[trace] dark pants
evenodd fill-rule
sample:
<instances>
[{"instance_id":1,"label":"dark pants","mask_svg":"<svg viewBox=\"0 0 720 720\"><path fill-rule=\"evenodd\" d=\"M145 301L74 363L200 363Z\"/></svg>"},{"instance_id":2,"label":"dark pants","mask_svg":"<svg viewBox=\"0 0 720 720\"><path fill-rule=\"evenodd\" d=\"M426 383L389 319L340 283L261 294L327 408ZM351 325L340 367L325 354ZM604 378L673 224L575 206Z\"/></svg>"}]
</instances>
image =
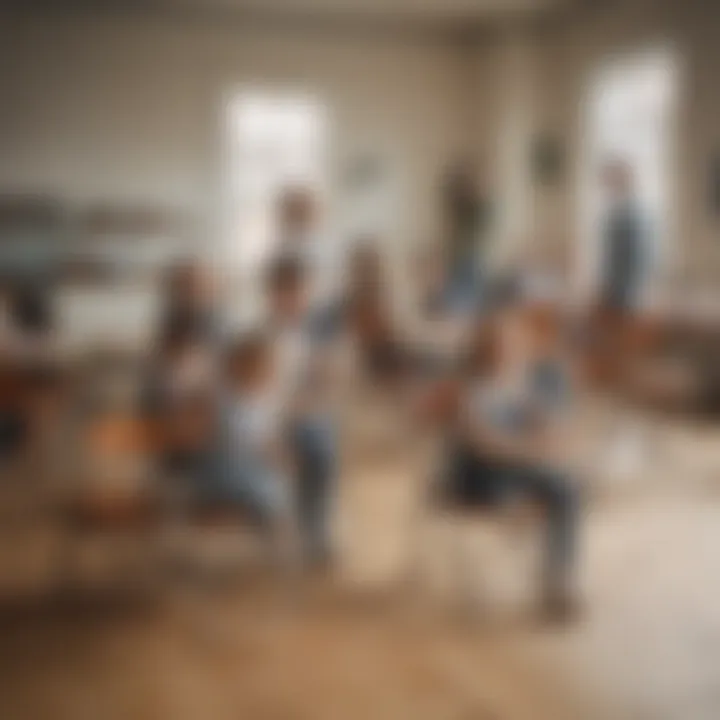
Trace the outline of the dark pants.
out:
<instances>
[{"instance_id":1,"label":"dark pants","mask_svg":"<svg viewBox=\"0 0 720 720\"><path fill-rule=\"evenodd\" d=\"M285 516L289 504L285 496L286 483L281 475L266 463L248 458L241 461L231 453L205 449L201 450L178 450L166 454L161 460L161 470L163 478L171 481L186 509L209 513L222 512L238 513L261 532L273 531Z\"/></svg>"},{"instance_id":2,"label":"dark pants","mask_svg":"<svg viewBox=\"0 0 720 720\"><path fill-rule=\"evenodd\" d=\"M332 501L335 487L336 465L336 446L334 429L328 417L300 420L293 429L293 443L297 467L297 494L296 498L297 518L305 555L307 559L313 562L321 562L329 558L332 551L331 530Z\"/></svg>"},{"instance_id":3,"label":"dark pants","mask_svg":"<svg viewBox=\"0 0 720 720\"><path fill-rule=\"evenodd\" d=\"M441 489L443 503L458 508L491 507L499 505L515 496L523 496L541 505L546 517L546 570L545 579L549 586L555 587L567 579L574 565L577 543L579 508L578 494L575 488L558 472L527 464L488 461L465 449L454 449L450 456L450 467Z\"/></svg>"}]
</instances>

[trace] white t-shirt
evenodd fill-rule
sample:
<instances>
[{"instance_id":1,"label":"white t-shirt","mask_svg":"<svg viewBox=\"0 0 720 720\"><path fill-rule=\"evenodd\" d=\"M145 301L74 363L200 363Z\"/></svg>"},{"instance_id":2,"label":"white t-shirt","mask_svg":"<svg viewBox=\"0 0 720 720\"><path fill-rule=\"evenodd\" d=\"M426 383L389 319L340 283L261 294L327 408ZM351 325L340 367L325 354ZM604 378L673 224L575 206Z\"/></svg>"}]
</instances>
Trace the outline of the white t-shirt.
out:
<instances>
[{"instance_id":1,"label":"white t-shirt","mask_svg":"<svg viewBox=\"0 0 720 720\"><path fill-rule=\"evenodd\" d=\"M236 395L229 398L226 405L227 419L227 429L236 455L242 460L263 458L273 448L280 438L282 427L282 415L278 408L274 397L269 393L260 393L256 394Z\"/></svg>"},{"instance_id":2,"label":"white t-shirt","mask_svg":"<svg viewBox=\"0 0 720 720\"><path fill-rule=\"evenodd\" d=\"M298 236L285 238L279 243L278 254L298 258L309 271L311 280L311 300L314 305L328 302L337 297L342 286L344 267L344 249L334 242L326 235L310 235L303 237Z\"/></svg>"},{"instance_id":3,"label":"white t-shirt","mask_svg":"<svg viewBox=\"0 0 720 720\"><path fill-rule=\"evenodd\" d=\"M319 347L314 345L311 332L304 322L290 327L279 328L275 337L277 378L275 383L277 402L287 417L301 415L305 417L328 411L335 404L334 397L335 383L330 368L335 364L328 358L334 358L337 352L324 345Z\"/></svg>"}]
</instances>

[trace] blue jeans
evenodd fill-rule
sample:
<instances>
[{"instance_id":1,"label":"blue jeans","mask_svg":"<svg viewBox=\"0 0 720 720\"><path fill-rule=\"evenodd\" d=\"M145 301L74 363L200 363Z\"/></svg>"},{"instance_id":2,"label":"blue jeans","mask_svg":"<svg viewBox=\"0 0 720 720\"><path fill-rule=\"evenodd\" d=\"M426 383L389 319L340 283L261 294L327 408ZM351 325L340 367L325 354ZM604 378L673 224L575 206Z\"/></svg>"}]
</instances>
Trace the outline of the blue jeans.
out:
<instances>
[{"instance_id":1,"label":"blue jeans","mask_svg":"<svg viewBox=\"0 0 720 720\"><path fill-rule=\"evenodd\" d=\"M558 472L523 463L502 463L478 457L475 453L457 447L450 454L448 472L440 489L442 502L460 507L497 506L512 496L523 495L538 503L544 509L547 522L546 529L546 581L551 586L562 583L572 570L575 560L579 519L579 498L575 487Z\"/></svg>"},{"instance_id":2,"label":"blue jeans","mask_svg":"<svg viewBox=\"0 0 720 720\"><path fill-rule=\"evenodd\" d=\"M173 458L175 462L174 474L185 483L192 503L200 508L239 511L261 529L271 528L287 514L289 504L286 494L287 484L279 473L265 462L255 459L236 459L230 453L214 450Z\"/></svg>"},{"instance_id":3,"label":"blue jeans","mask_svg":"<svg viewBox=\"0 0 720 720\"><path fill-rule=\"evenodd\" d=\"M292 429L292 442L294 450L297 470L297 487L296 504L298 525L306 558L312 562L321 562L329 557L332 551L331 530L332 501L335 487L336 471L336 438L331 419L327 417L301 419Z\"/></svg>"},{"instance_id":4,"label":"blue jeans","mask_svg":"<svg viewBox=\"0 0 720 720\"><path fill-rule=\"evenodd\" d=\"M482 299L481 293L482 284L479 270L471 260L466 263L456 263L450 270L445 288L443 302L446 309L452 313L472 313L477 309Z\"/></svg>"}]
</instances>

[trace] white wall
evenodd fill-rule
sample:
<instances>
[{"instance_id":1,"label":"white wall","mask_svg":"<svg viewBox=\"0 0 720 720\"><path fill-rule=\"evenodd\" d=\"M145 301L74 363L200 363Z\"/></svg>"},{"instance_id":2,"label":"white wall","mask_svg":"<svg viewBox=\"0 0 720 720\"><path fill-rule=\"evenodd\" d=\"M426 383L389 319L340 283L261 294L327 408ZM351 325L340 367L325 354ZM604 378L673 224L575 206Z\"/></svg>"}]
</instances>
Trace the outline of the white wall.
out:
<instances>
[{"instance_id":1,"label":"white wall","mask_svg":"<svg viewBox=\"0 0 720 720\"><path fill-rule=\"evenodd\" d=\"M217 211L222 192L223 97L244 82L269 83L315 91L329 103L337 135L333 139L337 166L357 147L381 146L400 177L403 201L392 241L403 244L438 230L436 186L441 169L458 150L464 138L463 55L458 48L431 39L383 36L373 37L300 34L252 27L160 19L116 19L108 20L59 19L14 21L0 28L0 98L0 188L48 189L77 200L92 198L136 198L174 202L196 208L212 236L217 228Z\"/></svg>"},{"instance_id":2,"label":"white wall","mask_svg":"<svg viewBox=\"0 0 720 720\"><path fill-rule=\"evenodd\" d=\"M466 146L474 147L495 175L500 206L504 211L502 249L511 256L525 244L554 254L571 249L577 238L577 160L582 139L580 111L587 80L596 64L613 54L672 41L683 61L684 84L677 141L676 211L681 232L676 239L676 267L687 277L717 278L720 274L720 226L708 211L706 187L710 152L720 147L720 85L716 78L720 60L720 20L717 6L697 0L630 0L605 9L599 5L537 27L511 28L479 41L473 50L424 37L296 33L252 26L153 19L19 20L0 26L0 187L55 191L73 200L100 198L138 198L181 204L199 218L198 245L214 247L222 232L223 97L245 81L315 90L328 101L334 120L335 167L358 149L379 145L389 157L399 178L401 198L388 246L396 251L437 237L442 222L437 184L447 162ZM537 132L552 132L567 143L568 176L560 188L534 188L529 165L530 141Z\"/></svg>"},{"instance_id":3,"label":"white wall","mask_svg":"<svg viewBox=\"0 0 720 720\"><path fill-rule=\"evenodd\" d=\"M485 176L496 199L492 254L495 264L513 263L534 223L532 190L528 170L528 150L534 130L535 57L530 37L525 28L515 28L485 42L476 49L472 62L474 70L474 92L469 95L469 102L474 106L475 149Z\"/></svg>"},{"instance_id":4,"label":"white wall","mask_svg":"<svg viewBox=\"0 0 720 720\"><path fill-rule=\"evenodd\" d=\"M376 146L385 155L398 187L398 208L386 239L392 255L402 256L407 246L438 236L441 220L437 186L447 162L456 156L468 134L464 51L444 41L417 36L318 34L205 21L200 23L168 18L139 19L55 18L17 20L0 25L0 190L49 191L78 204L91 200L135 200L181 207L196 218L196 242L205 252L220 247L223 234L223 102L230 92L247 82L315 92L329 104L333 132L331 156L335 172L355 153ZM104 304L96 296L75 293L66 303L75 334L82 325L91 332L107 323L107 308L118 307L120 296L111 295ZM129 297L112 322L136 326L140 319ZM403 274L395 263L398 281Z\"/></svg>"},{"instance_id":5,"label":"white wall","mask_svg":"<svg viewBox=\"0 0 720 720\"><path fill-rule=\"evenodd\" d=\"M699 0L630 0L603 8L603 2L526 32L523 64L529 69L525 81L524 100L514 107L501 100L508 95L497 78L506 76L510 55L518 43L516 34L504 32L478 47L476 57L481 69L476 84L475 103L499 107L483 145L492 148L508 127L508 113L525 123L527 139L538 133L551 133L566 143L568 172L565 182L557 188L533 188L530 176L529 143L514 161L523 167L512 175L514 184L531 188L530 213L523 213L526 241L556 254L559 249L571 250L577 241L579 160L582 143L582 105L589 80L596 66L616 55L663 45L673 47L680 61L681 88L675 149L674 200L677 229L672 256L674 274L688 282L713 282L720 274L720 221L709 212L707 183L711 153L720 151L720 84L716 78L720 61L720 5ZM515 193L505 181L500 194Z\"/></svg>"}]
</instances>

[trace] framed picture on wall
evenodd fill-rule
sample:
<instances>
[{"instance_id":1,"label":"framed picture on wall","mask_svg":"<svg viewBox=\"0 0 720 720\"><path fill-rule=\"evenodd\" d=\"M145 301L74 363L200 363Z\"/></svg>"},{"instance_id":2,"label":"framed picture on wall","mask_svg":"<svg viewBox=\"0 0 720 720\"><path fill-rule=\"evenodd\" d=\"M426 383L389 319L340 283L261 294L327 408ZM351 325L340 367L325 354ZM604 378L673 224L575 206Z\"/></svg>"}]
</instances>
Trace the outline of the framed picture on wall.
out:
<instances>
[{"instance_id":1,"label":"framed picture on wall","mask_svg":"<svg viewBox=\"0 0 720 720\"><path fill-rule=\"evenodd\" d=\"M364 191L382 182L385 170L383 164L383 160L375 154L367 153L356 156L349 161L344 169L343 176L344 183L346 188L351 191Z\"/></svg>"}]
</instances>

